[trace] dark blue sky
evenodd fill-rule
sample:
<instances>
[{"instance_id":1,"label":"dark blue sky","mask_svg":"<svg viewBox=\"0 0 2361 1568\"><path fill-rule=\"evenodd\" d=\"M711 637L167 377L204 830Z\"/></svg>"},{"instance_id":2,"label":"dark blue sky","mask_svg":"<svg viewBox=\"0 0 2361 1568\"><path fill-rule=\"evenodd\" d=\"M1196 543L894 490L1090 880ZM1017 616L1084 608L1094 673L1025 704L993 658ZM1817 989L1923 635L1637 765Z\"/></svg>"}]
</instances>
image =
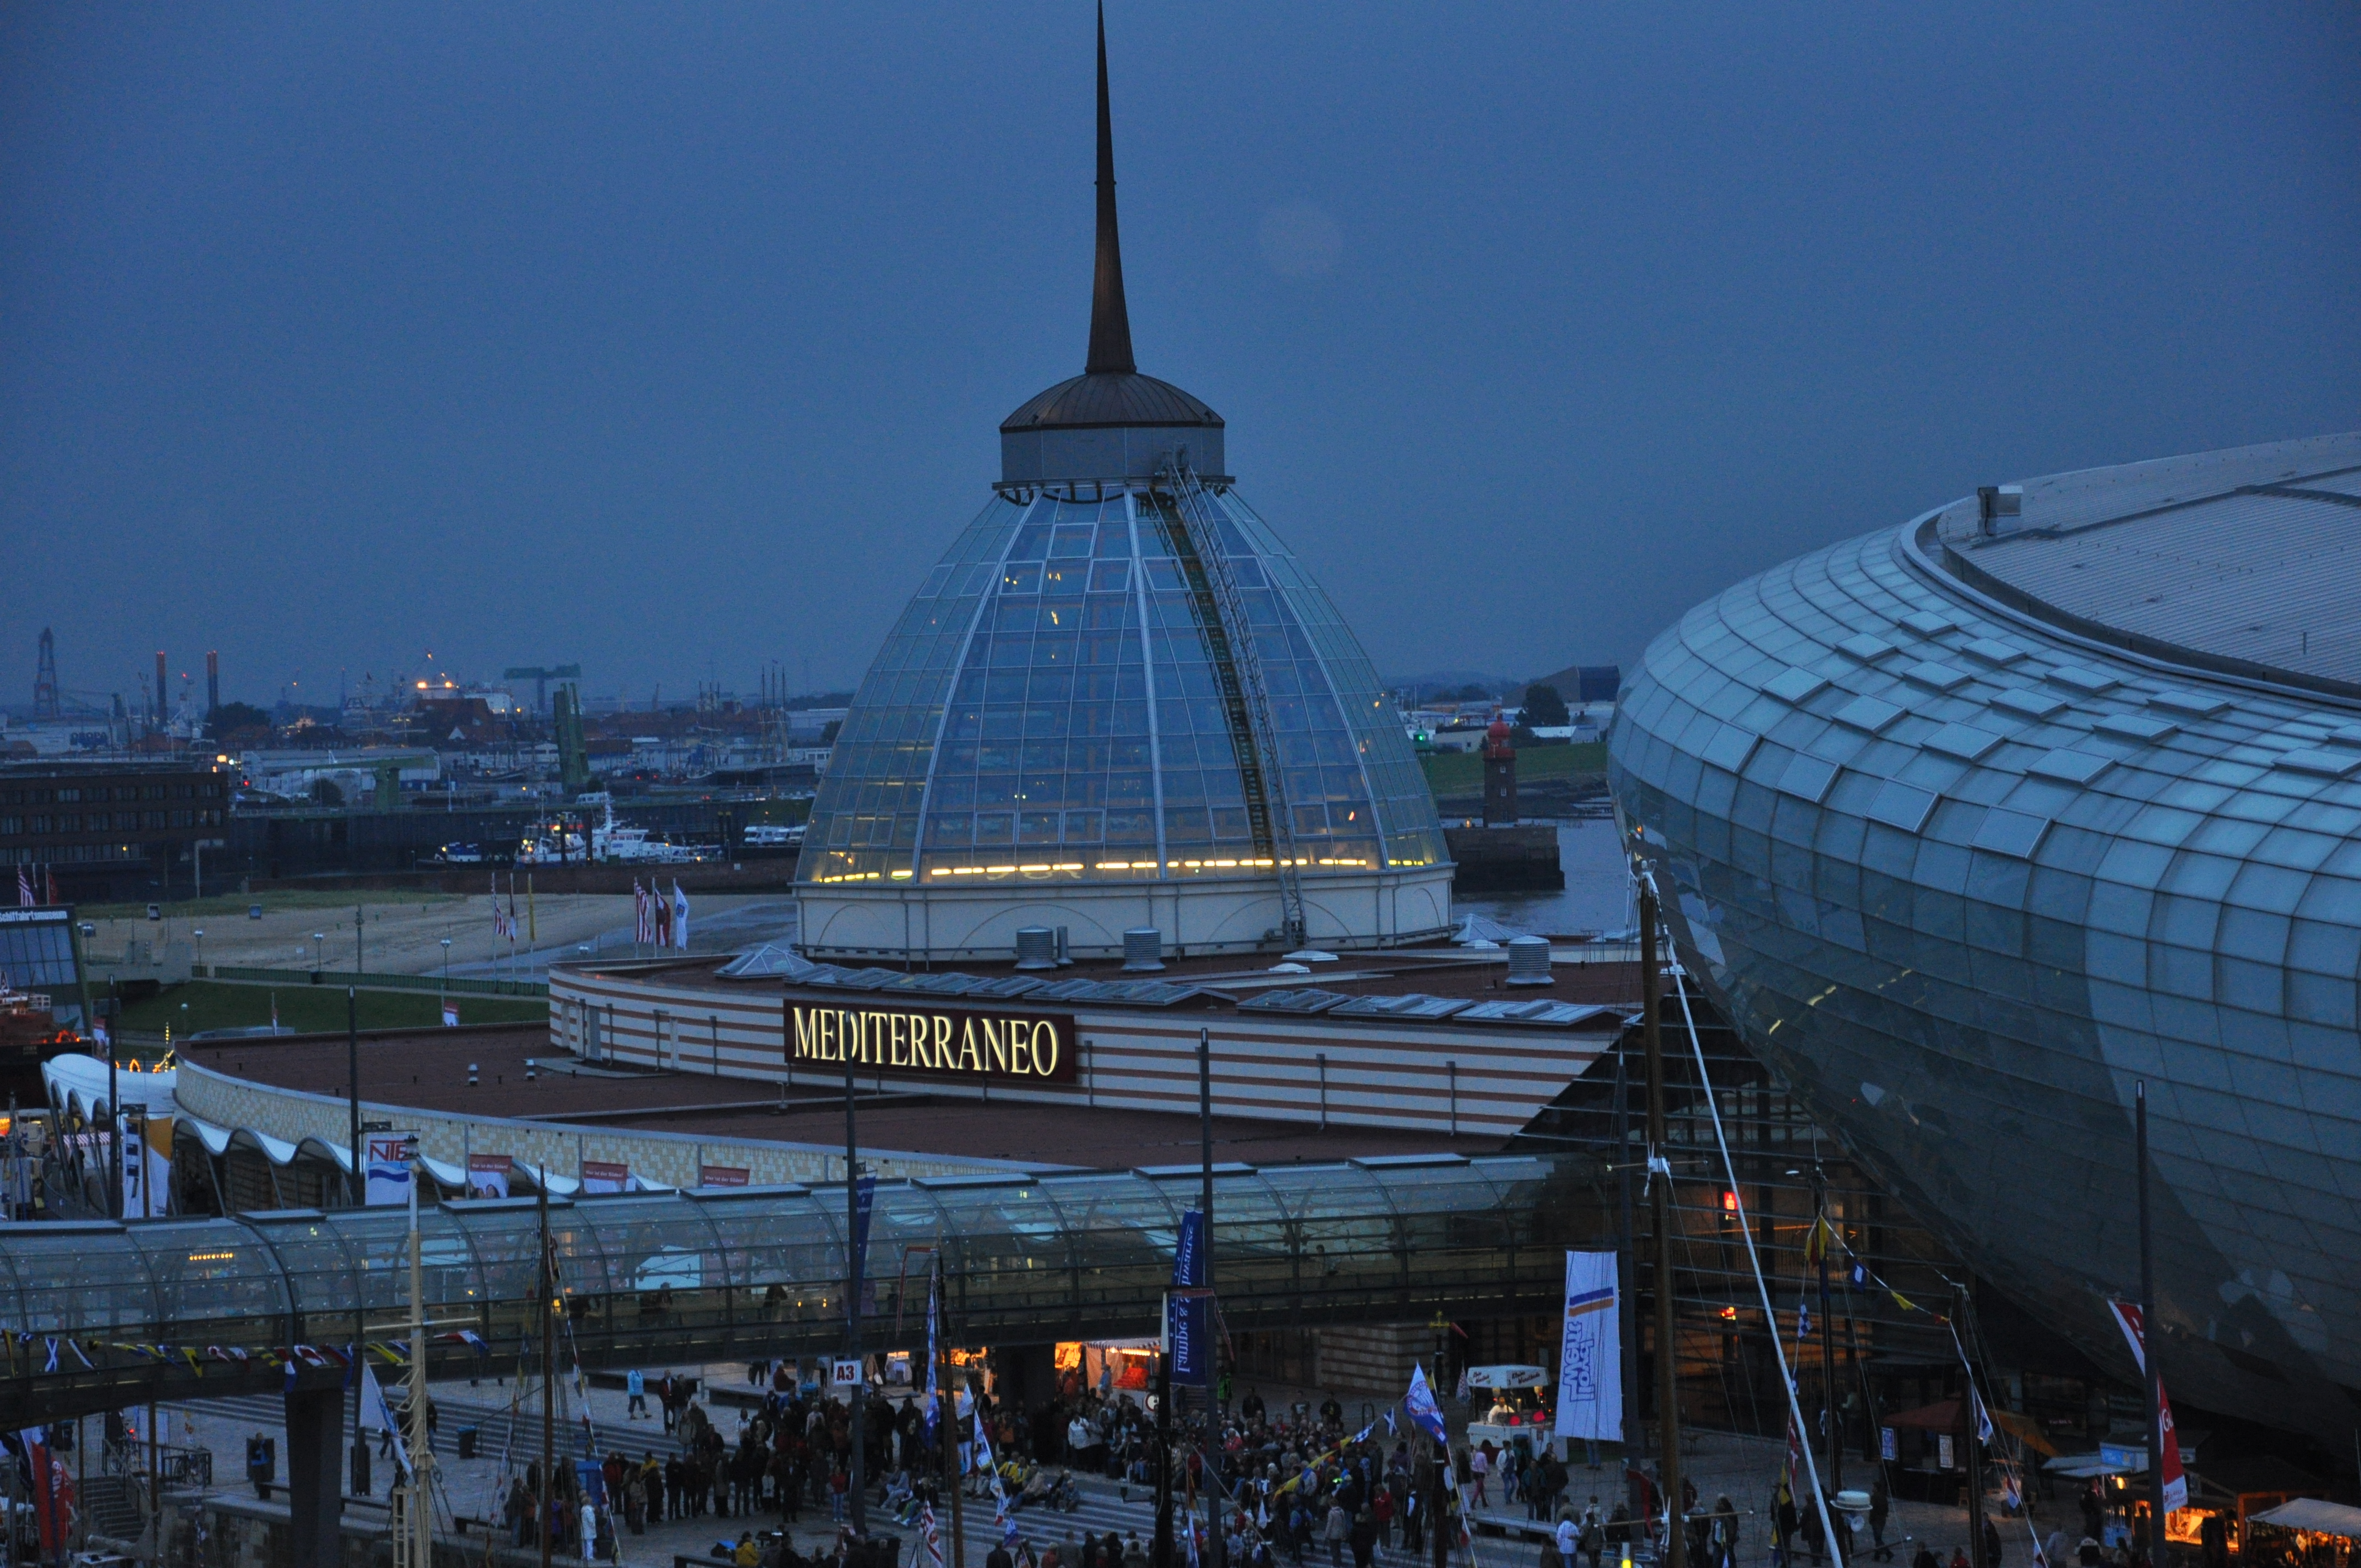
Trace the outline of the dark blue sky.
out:
<instances>
[{"instance_id":1,"label":"dark blue sky","mask_svg":"<svg viewBox=\"0 0 2361 1568\"><path fill-rule=\"evenodd\" d=\"M850 685L925 568L986 499L1001 416L1082 364L1090 269L1092 56L1086 4L983 6L13 6L0 16L0 553L9 587L0 701L27 700L38 626L55 623L67 687L131 693L159 646L185 671L219 648L228 696L332 695L338 674L582 661L593 694L751 685L764 659ZM2361 424L2361 20L2350 7L2191 5L1984 7L1117 5L1109 18L1130 307L1140 362L1221 411L1243 490L1309 561L1388 674L1628 659L1687 605L1770 562L2008 477Z\"/></svg>"}]
</instances>

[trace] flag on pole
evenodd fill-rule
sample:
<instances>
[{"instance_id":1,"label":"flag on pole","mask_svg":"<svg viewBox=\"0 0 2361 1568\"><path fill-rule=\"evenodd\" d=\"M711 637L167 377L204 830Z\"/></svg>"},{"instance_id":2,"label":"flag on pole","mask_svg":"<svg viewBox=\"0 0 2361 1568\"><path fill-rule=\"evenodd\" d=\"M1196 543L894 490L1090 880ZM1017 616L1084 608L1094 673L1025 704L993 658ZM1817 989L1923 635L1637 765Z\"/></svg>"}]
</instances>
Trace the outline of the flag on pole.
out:
<instances>
[{"instance_id":1,"label":"flag on pole","mask_svg":"<svg viewBox=\"0 0 2361 1568\"><path fill-rule=\"evenodd\" d=\"M20 906L30 907L35 904L28 867L19 865L17 872L17 884Z\"/></svg>"},{"instance_id":2,"label":"flag on pole","mask_svg":"<svg viewBox=\"0 0 2361 1568\"><path fill-rule=\"evenodd\" d=\"M941 1568L944 1561L931 1502L922 1503L921 1520L924 1544L927 1561L934 1568Z\"/></svg>"},{"instance_id":3,"label":"flag on pole","mask_svg":"<svg viewBox=\"0 0 2361 1568\"><path fill-rule=\"evenodd\" d=\"M512 944L517 939L520 929L513 883L513 876L511 872L508 898L506 936Z\"/></svg>"},{"instance_id":4,"label":"flag on pole","mask_svg":"<svg viewBox=\"0 0 2361 1568\"><path fill-rule=\"evenodd\" d=\"M395 1419L372 1366L364 1361L362 1365L363 1414L375 1420L383 1430L399 1437L401 1430ZM410 1461L406 1443L397 1441L394 1448L403 1473L408 1474Z\"/></svg>"},{"instance_id":5,"label":"flag on pole","mask_svg":"<svg viewBox=\"0 0 2361 1568\"><path fill-rule=\"evenodd\" d=\"M2162 1434L2162 1453L2155 1458L2161 1465L2165 1507L2169 1511L2180 1510L2188 1506L2188 1487L2173 1417L2160 1376L2156 1381L2158 1406L2158 1423ZM2143 1377L2147 1373L2143 1311L2137 1304L2111 1299L2108 1304L2131 1349Z\"/></svg>"},{"instance_id":6,"label":"flag on pole","mask_svg":"<svg viewBox=\"0 0 2361 1568\"><path fill-rule=\"evenodd\" d=\"M676 950L686 951L688 945L689 902L675 876L672 898L672 945Z\"/></svg>"},{"instance_id":7,"label":"flag on pole","mask_svg":"<svg viewBox=\"0 0 2361 1568\"><path fill-rule=\"evenodd\" d=\"M932 1449L937 1442L939 1418L939 1401L938 1383L938 1348L939 1263L929 1269L927 1324L927 1373L925 1387L924 1427L926 1447ZM931 1509L928 1514L928 1540L932 1541Z\"/></svg>"},{"instance_id":8,"label":"flag on pole","mask_svg":"<svg viewBox=\"0 0 2361 1568\"><path fill-rule=\"evenodd\" d=\"M1406 1412L1413 1422L1440 1444L1447 1442L1445 1424L1438 1401L1421 1365L1414 1366L1411 1384L1402 1402Z\"/></svg>"},{"instance_id":9,"label":"flag on pole","mask_svg":"<svg viewBox=\"0 0 2361 1568\"><path fill-rule=\"evenodd\" d=\"M54 864L45 866L47 887L47 901L51 906L62 904L54 874Z\"/></svg>"}]
</instances>

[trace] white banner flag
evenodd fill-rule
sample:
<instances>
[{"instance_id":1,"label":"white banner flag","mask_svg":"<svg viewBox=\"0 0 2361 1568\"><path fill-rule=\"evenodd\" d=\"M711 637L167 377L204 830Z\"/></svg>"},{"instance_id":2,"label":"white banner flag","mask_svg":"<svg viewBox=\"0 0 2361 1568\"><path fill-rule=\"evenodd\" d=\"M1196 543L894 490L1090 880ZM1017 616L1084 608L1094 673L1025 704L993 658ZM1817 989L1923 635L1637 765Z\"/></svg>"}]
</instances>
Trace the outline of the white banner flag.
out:
<instances>
[{"instance_id":1,"label":"white banner flag","mask_svg":"<svg viewBox=\"0 0 2361 1568\"><path fill-rule=\"evenodd\" d=\"M1614 1252L1582 1252L1567 1251L1561 1371L1554 1432L1561 1438L1620 1442L1623 1439L1617 1255Z\"/></svg>"},{"instance_id":2,"label":"white banner flag","mask_svg":"<svg viewBox=\"0 0 2361 1568\"><path fill-rule=\"evenodd\" d=\"M394 1453L404 1474L408 1474L410 1459L399 1423L370 1364L364 1358L362 1366L363 1396L359 1424L365 1429L372 1425L395 1436Z\"/></svg>"}]
</instances>

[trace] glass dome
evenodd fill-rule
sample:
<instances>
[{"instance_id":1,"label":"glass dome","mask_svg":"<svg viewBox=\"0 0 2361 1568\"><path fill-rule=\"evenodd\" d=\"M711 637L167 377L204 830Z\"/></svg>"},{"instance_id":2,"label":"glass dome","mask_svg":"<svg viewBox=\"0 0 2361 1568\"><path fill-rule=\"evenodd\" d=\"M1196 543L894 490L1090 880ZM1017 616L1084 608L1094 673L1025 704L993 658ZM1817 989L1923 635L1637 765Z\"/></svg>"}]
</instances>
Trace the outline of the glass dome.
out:
<instances>
[{"instance_id":1,"label":"glass dome","mask_svg":"<svg viewBox=\"0 0 2361 1568\"><path fill-rule=\"evenodd\" d=\"M1276 875L1273 834L1257 834L1238 754L1254 741L1217 680L1218 614L1190 587L1164 496L1145 486L1082 501L1024 488L996 495L926 578L860 685L819 788L797 876L802 883L972 887L1004 881L1071 883ZM1272 810L1285 809L1301 877L1439 866L1447 859L1431 795L1365 652L1297 560L1232 488L1202 491L1241 598L1268 696L1274 757L1263 759Z\"/></svg>"}]
</instances>

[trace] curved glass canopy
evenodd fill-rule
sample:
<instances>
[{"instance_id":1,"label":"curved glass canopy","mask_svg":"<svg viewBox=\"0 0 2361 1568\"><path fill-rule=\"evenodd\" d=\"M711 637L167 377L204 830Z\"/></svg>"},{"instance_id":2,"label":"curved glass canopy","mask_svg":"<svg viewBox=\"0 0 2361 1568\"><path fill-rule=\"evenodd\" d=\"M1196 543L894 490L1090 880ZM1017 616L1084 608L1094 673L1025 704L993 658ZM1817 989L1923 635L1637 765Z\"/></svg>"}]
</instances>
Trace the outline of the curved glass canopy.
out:
<instances>
[{"instance_id":1,"label":"curved glass canopy","mask_svg":"<svg viewBox=\"0 0 2361 1568\"><path fill-rule=\"evenodd\" d=\"M1238 748L1252 744L1222 698L1219 633L1207 635L1208 605L1191 587L1163 499L1137 488L1091 500L996 495L928 576L860 685L818 792L798 876L803 883L953 886L1018 881L1109 881L1250 875L1275 863L1255 842ZM1276 759L1266 758L1304 874L1436 865L1446 857L1431 795L1370 663L1322 590L1233 488L1203 492L1239 590L1268 695Z\"/></svg>"},{"instance_id":2,"label":"curved glass canopy","mask_svg":"<svg viewBox=\"0 0 2361 1568\"><path fill-rule=\"evenodd\" d=\"M411 1295L403 1211L281 1211L218 1220L0 1224L0 1317L16 1332L74 1339L93 1364L62 1354L53 1373L19 1359L0 1386L0 1420L101 1408L169 1376L225 1390L268 1371L258 1353L300 1344L342 1347L356 1334L378 1343L405 1338ZM1375 1310L1417 1318L1446 1304L1458 1316L1549 1310L1561 1280L1572 1173L1543 1157L1508 1156L1400 1168L1351 1164L1217 1170L1213 1260L1227 1321L1245 1328L1359 1318ZM1200 1199L1194 1170L889 1183L877 1189L868 1260L873 1346L905 1346L923 1341L928 1274L942 1261L950 1332L961 1343L1028 1343L1155 1332L1180 1213ZM845 1304L842 1187L697 1194L617 1194L551 1203L548 1218L573 1347L587 1365L824 1353L839 1347ZM473 1360L458 1332L479 1335L497 1364L522 1354L534 1320L537 1206L519 1199L445 1204L422 1214L422 1274L432 1357Z\"/></svg>"}]
</instances>

